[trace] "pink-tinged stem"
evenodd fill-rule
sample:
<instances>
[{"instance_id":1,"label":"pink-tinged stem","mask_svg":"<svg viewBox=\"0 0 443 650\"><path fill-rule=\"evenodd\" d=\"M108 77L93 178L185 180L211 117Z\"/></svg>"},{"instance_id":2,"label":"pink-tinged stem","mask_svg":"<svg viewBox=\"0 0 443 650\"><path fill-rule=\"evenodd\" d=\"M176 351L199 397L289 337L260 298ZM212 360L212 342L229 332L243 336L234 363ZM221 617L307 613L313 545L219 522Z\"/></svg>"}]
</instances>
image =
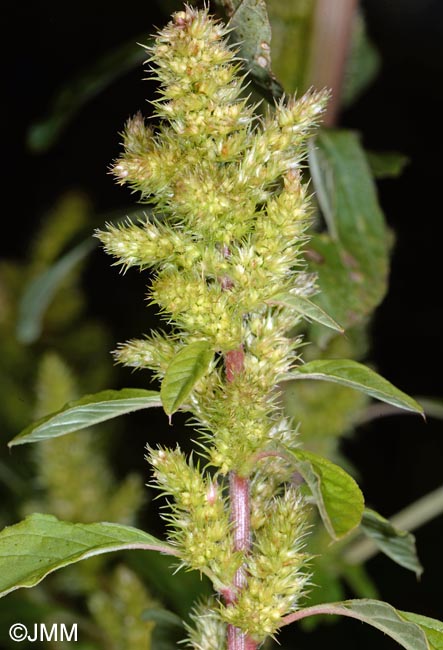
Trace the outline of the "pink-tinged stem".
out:
<instances>
[{"instance_id":1,"label":"pink-tinged stem","mask_svg":"<svg viewBox=\"0 0 443 650\"><path fill-rule=\"evenodd\" d=\"M250 515L249 492L249 479L240 476L234 472L230 473L230 492L231 520L233 524L234 546L234 551L239 551L247 554L250 549ZM228 650L255 650L257 646L253 640L233 625L228 625ZM247 576L245 564L242 564L235 574L233 584L234 588L232 594L234 598L226 604L234 604L237 593L247 585Z\"/></svg>"},{"instance_id":2,"label":"pink-tinged stem","mask_svg":"<svg viewBox=\"0 0 443 650\"><path fill-rule=\"evenodd\" d=\"M328 88L332 90L332 95L327 107L327 111L323 121L326 126L331 126L336 123L340 106L341 94L346 61L348 55L356 9L358 4L358 0L317 0L315 12L313 38L310 68L308 76L309 82L314 88Z\"/></svg>"},{"instance_id":3,"label":"pink-tinged stem","mask_svg":"<svg viewBox=\"0 0 443 650\"><path fill-rule=\"evenodd\" d=\"M229 624L228 629L227 639L228 645L228 650L257 650L257 645L250 637L243 633L237 628Z\"/></svg>"},{"instance_id":4,"label":"pink-tinged stem","mask_svg":"<svg viewBox=\"0 0 443 650\"><path fill-rule=\"evenodd\" d=\"M234 551L238 551L247 554L250 549L250 514L249 491L249 479L240 476L234 472L230 473L230 495L231 519L233 523ZM247 582L247 578L245 566L241 565L234 576L234 587L237 592L244 588Z\"/></svg>"},{"instance_id":5,"label":"pink-tinged stem","mask_svg":"<svg viewBox=\"0 0 443 650\"><path fill-rule=\"evenodd\" d=\"M225 366L226 378L228 382L232 382L237 374L239 374L242 372L244 363L244 352L242 347L237 348L239 349L231 350L225 354Z\"/></svg>"},{"instance_id":6,"label":"pink-tinged stem","mask_svg":"<svg viewBox=\"0 0 443 650\"><path fill-rule=\"evenodd\" d=\"M251 549L250 528L250 521L249 478L239 476L236 472L230 472L230 503L234 542L234 552L241 552L247 555ZM227 640L227 650L257 650L257 644L247 635L238 628L232 625L228 625ZM242 346L225 354L225 369L227 382L232 382L235 377L243 371L244 363L244 352ZM228 606L234 604L239 591L247 585L247 575L245 563L235 573L231 592L225 594L225 600Z\"/></svg>"}]
</instances>

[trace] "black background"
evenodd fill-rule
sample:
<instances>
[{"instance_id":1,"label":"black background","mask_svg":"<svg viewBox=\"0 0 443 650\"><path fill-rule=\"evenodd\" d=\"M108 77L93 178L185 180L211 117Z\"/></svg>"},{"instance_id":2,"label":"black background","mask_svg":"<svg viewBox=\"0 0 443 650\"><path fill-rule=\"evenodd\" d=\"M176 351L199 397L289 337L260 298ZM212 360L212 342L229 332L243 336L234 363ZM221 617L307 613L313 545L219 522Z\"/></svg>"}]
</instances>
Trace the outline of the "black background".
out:
<instances>
[{"instance_id":1,"label":"black background","mask_svg":"<svg viewBox=\"0 0 443 650\"><path fill-rule=\"evenodd\" d=\"M354 106L341 116L340 125L360 130L366 147L375 150L399 150L412 159L401 179L380 182L380 199L389 223L396 235L389 294L373 320L371 357L382 374L411 395L441 396L442 336L441 259L442 121L443 109L443 3L438 0L366 0L362 3L371 37L382 55L382 74ZM77 73L95 61L98 56L129 39L138 40L164 21L162 14L146 2L104 4L92 0L88 3L30 2L9 7L4 24L3 86L2 157L3 161L2 236L5 256L25 258L28 244L43 215L66 189L81 188L90 196L98 213L131 203L128 191L115 186L106 169L119 150L119 132L128 116L144 106L149 87L140 70L131 71L82 109L50 153L35 156L26 149L26 134L30 125L47 114L52 96ZM387 517L442 483L443 435L441 422L430 419L426 425L416 417L402 416L385 419L361 428L352 440L345 441L345 451L360 470L360 481L368 503ZM380 588L380 597L398 607L443 619L443 523L442 516L416 532L425 573L419 584L412 575L380 555L369 563L369 569ZM102 254L97 252L85 276L91 290L91 310L115 321L116 341L140 333L125 330L128 286L135 275L120 279ZM297 631L284 634L285 643L298 650L328 647L394 648L394 642L351 620L304 638Z\"/></svg>"}]
</instances>

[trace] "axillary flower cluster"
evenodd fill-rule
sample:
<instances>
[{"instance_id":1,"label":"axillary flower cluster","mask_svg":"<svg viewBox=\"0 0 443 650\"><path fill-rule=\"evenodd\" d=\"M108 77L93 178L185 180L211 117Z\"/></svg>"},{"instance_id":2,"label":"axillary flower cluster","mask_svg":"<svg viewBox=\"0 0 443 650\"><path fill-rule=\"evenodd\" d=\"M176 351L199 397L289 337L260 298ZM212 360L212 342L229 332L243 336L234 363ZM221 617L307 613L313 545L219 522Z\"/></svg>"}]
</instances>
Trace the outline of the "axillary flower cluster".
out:
<instances>
[{"instance_id":1,"label":"axillary flower cluster","mask_svg":"<svg viewBox=\"0 0 443 650\"><path fill-rule=\"evenodd\" d=\"M234 629L256 643L275 633L283 615L295 610L308 578L303 542L307 524L302 501L291 481L291 469L277 451L296 444L294 432L281 411L276 385L296 362L300 339L286 336L299 317L292 309L273 300L278 293L308 291L302 254L310 212L307 189L299 173L306 154L306 143L326 104L326 93L310 93L298 99L286 98L264 117L258 117L246 96L240 61L226 39L228 29L205 12L186 7L159 33L148 51L160 89L153 108L160 124L154 131L139 114L127 123L124 134L124 153L112 169L119 182L139 191L142 199L152 204L152 215L145 223L112 225L98 235L105 247L123 267L151 267L156 271L149 292L169 325L167 334L158 332L120 346L115 357L127 366L151 369L161 380L178 353L191 344L203 340L215 353L205 375L196 382L184 406L194 416L200 435L202 466L176 449L148 449L156 486L172 499L168 519L171 539L184 566L204 572L211 577L218 595L207 611L206 623L214 628L210 635L202 618L190 635L193 648L219 648L224 628Z\"/></svg>"}]
</instances>

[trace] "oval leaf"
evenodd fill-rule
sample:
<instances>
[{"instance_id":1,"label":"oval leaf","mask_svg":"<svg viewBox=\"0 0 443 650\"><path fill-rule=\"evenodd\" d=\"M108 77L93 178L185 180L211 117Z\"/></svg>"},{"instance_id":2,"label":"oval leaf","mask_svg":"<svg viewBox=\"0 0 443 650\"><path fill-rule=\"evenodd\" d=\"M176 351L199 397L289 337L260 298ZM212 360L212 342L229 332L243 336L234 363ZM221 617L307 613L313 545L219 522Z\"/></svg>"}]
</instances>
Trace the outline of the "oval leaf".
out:
<instances>
[{"instance_id":1,"label":"oval leaf","mask_svg":"<svg viewBox=\"0 0 443 650\"><path fill-rule=\"evenodd\" d=\"M110 523L78 524L60 521L52 515L34 514L18 524L5 528L0 534L0 597L20 587L31 587L37 584L48 574L63 567L99 554L128 549L157 550L164 553L175 554L175 549L145 532L129 526Z\"/></svg>"},{"instance_id":2,"label":"oval leaf","mask_svg":"<svg viewBox=\"0 0 443 650\"><path fill-rule=\"evenodd\" d=\"M354 479L341 468L328 460L311 452L297 449L288 451L294 458L296 467L307 483L316 501L321 516L326 528L333 539L340 539L360 524L364 508L364 500L360 489Z\"/></svg>"},{"instance_id":3,"label":"oval leaf","mask_svg":"<svg viewBox=\"0 0 443 650\"><path fill-rule=\"evenodd\" d=\"M85 396L79 400L69 402L60 410L42 418L29 426L8 443L10 447L17 445L61 436L99 423L130 412L156 406L161 406L160 396L157 391L127 388L119 390L109 390Z\"/></svg>"},{"instance_id":4,"label":"oval leaf","mask_svg":"<svg viewBox=\"0 0 443 650\"><path fill-rule=\"evenodd\" d=\"M169 416L176 412L190 394L195 384L207 371L214 354L209 342L205 340L201 340L190 344L183 348L174 358L170 364L165 374L161 387L160 395L164 410Z\"/></svg>"},{"instance_id":5,"label":"oval leaf","mask_svg":"<svg viewBox=\"0 0 443 650\"><path fill-rule=\"evenodd\" d=\"M344 332L343 328L320 307L305 296L296 295L288 293L289 294L278 294L268 301L271 304L280 304L293 309L304 316L309 320L317 322L327 327L340 333Z\"/></svg>"},{"instance_id":6,"label":"oval leaf","mask_svg":"<svg viewBox=\"0 0 443 650\"><path fill-rule=\"evenodd\" d=\"M400 565L416 573L417 577L421 576L423 569L417 555L415 540L414 535L406 531L400 530L396 528L386 519L376 512L370 509L365 509L362 520L362 528L366 535L374 541L380 550Z\"/></svg>"},{"instance_id":7,"label":"oval leaf","mask_svg":"<svg viewBox=\"0 0 443 650\"><path fill-rule=\"evenodd\" d=\"M356 619L373 626L392 638L407 650L440 650L441 646L437 645L431 645L428 641L427 633L434 632L437 640L441 643L442 627L438 621L399 611L385 602L368 599L351 600L314 606L300 610L287 616L283 619L285 625L307 617L321 614L345 616ZM425 619L421 624L418 619ZM427 631L423 630L427 624Z\"/></svg>"},{"instance_id":8,"label":"oval leaf","mask_svg":"<svg viewBox=\"0 0 443 650\"><path fill-rule=\"evenodd\" d=\"M423 414L423 408L413 399L398 389L385 379L369 368L353 360L339 359L331 360L316 360L305 364L295 369L285 376L285 380L294 379L310 379L330 381L361 391L375 398L403 409Z\"/></svg>"}]
</instances>

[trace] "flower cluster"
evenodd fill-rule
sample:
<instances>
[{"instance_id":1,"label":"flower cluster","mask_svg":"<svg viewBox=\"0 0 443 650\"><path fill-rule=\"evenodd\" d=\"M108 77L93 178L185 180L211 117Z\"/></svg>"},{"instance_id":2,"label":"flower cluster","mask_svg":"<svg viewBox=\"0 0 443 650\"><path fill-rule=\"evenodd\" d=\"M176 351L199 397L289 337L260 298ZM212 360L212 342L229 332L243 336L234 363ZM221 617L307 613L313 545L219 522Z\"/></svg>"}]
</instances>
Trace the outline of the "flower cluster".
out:
<instances>
[{"instance_id":1,"label":"flower cluster","mask_svg":"<svg viewBox=\"0 0 443 650\"><path fill-rule=\"evenodd\" d=\"M165 517L172 525L171 541L182 550L181 556L184 563L194 569L208 571L220 590L231 581L235 572L242 560L240 556L234 562L232 556L232 541L229 531L229 520L224 498L219 485L209 477L204 477L198 466L194 467L192 463L188 463L180 450L157 449L151 450L148 458L154 469L155 485L174 498L170 511Z\"/></svg>"}]
</instances>

